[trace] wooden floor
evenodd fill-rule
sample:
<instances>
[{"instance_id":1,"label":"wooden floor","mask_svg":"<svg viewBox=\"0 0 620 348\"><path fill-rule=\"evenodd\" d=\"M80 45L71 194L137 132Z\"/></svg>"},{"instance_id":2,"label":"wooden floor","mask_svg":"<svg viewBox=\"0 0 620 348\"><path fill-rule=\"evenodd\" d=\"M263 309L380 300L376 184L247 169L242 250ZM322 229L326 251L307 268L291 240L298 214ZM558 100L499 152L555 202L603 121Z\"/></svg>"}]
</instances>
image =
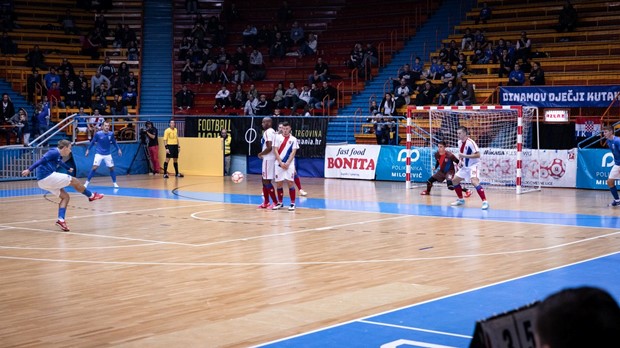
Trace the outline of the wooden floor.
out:
<instances>
[{"instance_id":1,"label":"wooden floor","mask_svg":"<svg viewBox=\"0 0 620 348\"><path fill-rule=\"evenodd\" d=\"M420 197L418 189L405 190L402 183L312 179L302 179L309 196L299 199L297 212L257 210L260 189L259 178L251 175L238 186L223 178L189 177L164 181L161 177L133 176L119 179L122 188L114 192L107 177L95 178L91 186L107 195L102 201L90 202L80 194L72 194L67 219L71 232L62 232L55 227L57 198L31 194L36 182L0 183L0 207L0 347L241 347L252 346L350 320L618 251L620 246L619 210L605 207L611 197L608 192L565 189L550 189L519 196L503 191L487 189L491 210L480 211L480 199L474 194L463 208L448 207L455 197L452 192L438 188L431 197Z\"/></svg>"}]
</instances>

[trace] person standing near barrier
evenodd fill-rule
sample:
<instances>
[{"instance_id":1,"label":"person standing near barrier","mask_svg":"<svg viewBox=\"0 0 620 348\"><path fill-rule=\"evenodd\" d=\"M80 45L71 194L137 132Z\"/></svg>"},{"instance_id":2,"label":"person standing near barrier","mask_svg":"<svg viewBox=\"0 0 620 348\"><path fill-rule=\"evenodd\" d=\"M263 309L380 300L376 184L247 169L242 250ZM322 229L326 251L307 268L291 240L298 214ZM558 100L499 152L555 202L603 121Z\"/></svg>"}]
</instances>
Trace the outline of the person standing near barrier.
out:
<instances>
[{"instance_id":1,"label":"person standing near barrier","mask_svg":"<svg viewBox=\"0 0 620 348\"><path fill-rule=\"evenodd\" d=\"M163 139L166 150L166 159L164 165L164 173L163 178L165 179L169 178L167 169L170 159L173 159L173 163L176 177L184 177L184 175L179 172L178 165L178 156L180 152L180 145L178 139L178 130L176 127L174 120L170 120L169 124L169 128L165 130Z\"/></svg>"},{"instance_id":2,"label":"person standing near barrier","mask_svg":"<svg viewBox=\"0 0 620 348\"><path fill-rule=\"evenodd\" d=\"M231 142L232 140L226 129L222 129L220 134L223 141L224 151L224 175L226 176L230 175L231 157Z\"/></svg>"},{"instance_id":3,"label":"person standing near barrier","mask_svg":"<svg viewBox=\"0 0 620 348\"><path fill-rule=\"evenodd\" d=\"M145 124L146 130L145 128L145 132L147 143L147 148L152 166L153 174L157 175L160 171L160 166L158 154L159 154L158 137L158 131L151 121L147 121Z\"/></svg>"}]
</instances>

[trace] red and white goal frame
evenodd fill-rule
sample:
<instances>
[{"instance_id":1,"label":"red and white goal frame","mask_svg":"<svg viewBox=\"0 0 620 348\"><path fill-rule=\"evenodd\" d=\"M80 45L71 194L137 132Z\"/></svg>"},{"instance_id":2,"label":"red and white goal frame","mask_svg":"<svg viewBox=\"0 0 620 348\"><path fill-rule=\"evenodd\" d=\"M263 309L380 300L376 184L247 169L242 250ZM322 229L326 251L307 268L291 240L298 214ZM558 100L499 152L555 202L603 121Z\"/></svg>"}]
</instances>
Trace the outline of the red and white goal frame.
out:
<instances>
[{"instance_id":1,"label":"red and white goal frame","mask_svg":"<svg viewBox=\"0 0 620 348\"><path fill-rule=\"evenodd\" d=\"M432 147L432 111L462 111L465 113L475 114L477 110L482 114L492 114L493 110L510 110L515 113L516 121L516 175L514 179L514 185L517 194L525 193L522 186L523 172L523 146L524 124L524 107L515 105L472 105L468 106L407 106L406 141L406 149L407 153L406 162L406 189L412 188L411 183L411 156L412 150L413 114L428 113L428 120L431 131L429 138L431 142L430 146ZM532 119L536 126L536 137L535 141L537 150L539 144L538 133L538 108L527 107L528 116L535 115L535 119ZM527 192L540 190L540 178L538 178L538 183L536 188Z\"/></svg>"}]
</instances>

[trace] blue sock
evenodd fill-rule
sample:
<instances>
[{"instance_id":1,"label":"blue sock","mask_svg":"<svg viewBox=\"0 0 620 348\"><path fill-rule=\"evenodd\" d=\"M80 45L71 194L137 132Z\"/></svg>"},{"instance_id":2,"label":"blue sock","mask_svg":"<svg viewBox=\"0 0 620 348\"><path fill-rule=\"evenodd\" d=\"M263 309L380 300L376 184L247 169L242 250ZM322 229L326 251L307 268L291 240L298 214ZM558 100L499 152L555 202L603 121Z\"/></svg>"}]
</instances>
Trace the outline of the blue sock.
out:
<instances>
[{"instance_id":1,"label":"blue sock","mask_svg":"<svg viewBox=\"0 0 620 348\"><path fill-rule=\"evenodd\" d=\"M58 217L60 221L64 221L65 219L66 209L68 208L64 207L66 208L59 208L58 215Z\"/></svg>"},{"instance_id":2,"label":"blue sock","mask_svg":"<svg viewBox=\"0 0 620 348\"><path fill-rule=\"evenodd\" d=\"M81 193L84 195L89 198L92 196L92 192L87 189L86 189Z\"/></svg>"},{"instance_id":3,"label":"blue sock","mask_svg":"<svg viewBox=\"0 0 620 348\"><path fill-rule=\"evenodd\" d=\"M110 170L110 173L113 183L116 183L117 179L116 180L116 175L114 170Z\"/></svg>"},{"instance_id":4,"label":"blue sock","mask_svg":"<svg viewBox=\"0 0 620 348\"><path fill-rule=\"evenodd\" d=\"M91 169L87 177L87 181L90 181L94 175L95 174L95 170Z\"/></svg>"},{"instance_id":5,"label":"blue sock","mask_svg":"<svg viewBox=\"0 0 620 348\"><path fill-rule=\"evenodd\" d=\"M612 186L614 187L610 187L610 189L611 193L615 200L620 200L617 188L616 186Z\"/></svg>"}]
</instances>

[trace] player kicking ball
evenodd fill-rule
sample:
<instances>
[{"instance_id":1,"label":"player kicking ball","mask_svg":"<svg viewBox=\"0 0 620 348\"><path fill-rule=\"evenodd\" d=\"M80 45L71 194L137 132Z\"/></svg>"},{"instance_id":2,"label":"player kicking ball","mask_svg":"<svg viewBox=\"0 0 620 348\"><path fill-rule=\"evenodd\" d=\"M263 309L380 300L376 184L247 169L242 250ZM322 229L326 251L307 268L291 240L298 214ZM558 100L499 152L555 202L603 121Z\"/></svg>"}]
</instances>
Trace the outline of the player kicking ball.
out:
<instances>
[{"instance_id":1,"label":"player kicking ball","mask_svg":"<svg viewBox=\"0 0 620 348\"><path fill-rule=\"evenodd\" d=\"M432 187L434 182L438 182L440 183L446 181L448 186L454 175L455 171L455 165L459 164L459 159L449 151L446 150L446 145L445 141L438 142L438 151L434 155L436 161L435 168L436 172L427 180L427 189L421 192L420 195L430 195ZM471 195L471 191L466 188L463 188L463 194L468 199ZM447 187L453 190L453 188Z\"/></svg>"},{"instance_id":2,"label":"player kicking ball","mask_svg":"<svg viewBox=\"0 0 620 348\"><path fill-rule=\"evenodd\" d=\"M610 172L607 182L610 191L612 195L614 200L608 205L614 207L620 206L620 199L617 188L615 184L615 180L620 180L620 137L614 136L614 131L612 126L606 126L603 130L603 134L607 141L607 145L610 149L612 153L614 160L614 164Z\"/></svg>"},{"instance_id":3,"label":"player kicking ball","mask_svg":"<svg viewBox=\"0 0 620 348\"><path fill-rule=\"evenodd\" d=\"M482 210L487 210L489 207L484 190L480 184L479 175L479 169L480 153L476 143L468 137L467 127L461 126L457 128L458 145L459 153L459 168L452 181L448 181L448 188L452 187L456 193L458 198L455 202L451 203L452 206L460 206L465 204L465 200L463 198L463 190L460 184L463 180L470 179L482 201Z\"/></svg>"},{"instance_id":4,"label":"player kicking ball","mask_svg":"<svg viewBox=\"0 0 620 348\"><path fill-rule=\"evenodd\" d=\"M290 211L295 211L295 204L296 194L294 181L295 169L294 159L296 152L299 147L297 139L291 134L291 125L287 122L282 122L282 134L276 135L273 147L276 158L275 175L275 179L277 187L278 203L271 209L277 210L283 207L283 182L286 181L289 189L291 203L288 209Z\"/></svg>"},{"instance_id":5,"label":"player kicking ball","mask_svg":"<svg viewBox=\"0 0 620 348\"><path fill-rule=\"evenodd\" d=\"M74 170L63 162L62 158L68 156L71 152L71 143L67 140L60 140L56 148L50 149L44 156L22 172L22 176L28 176L31 172L37 168L37 184L42 189L48 191L61 199L59 205L57 226L63 231L70 231L66 223L65 218L66 211L70 198L69 194L64 189L64 187L71 186L78 192L86 196L91 201L101 199L105 195L94 192L90 192L79 180L67 174L55 172L59 165L71 172Z\"/></svg>"}]
</instances>

